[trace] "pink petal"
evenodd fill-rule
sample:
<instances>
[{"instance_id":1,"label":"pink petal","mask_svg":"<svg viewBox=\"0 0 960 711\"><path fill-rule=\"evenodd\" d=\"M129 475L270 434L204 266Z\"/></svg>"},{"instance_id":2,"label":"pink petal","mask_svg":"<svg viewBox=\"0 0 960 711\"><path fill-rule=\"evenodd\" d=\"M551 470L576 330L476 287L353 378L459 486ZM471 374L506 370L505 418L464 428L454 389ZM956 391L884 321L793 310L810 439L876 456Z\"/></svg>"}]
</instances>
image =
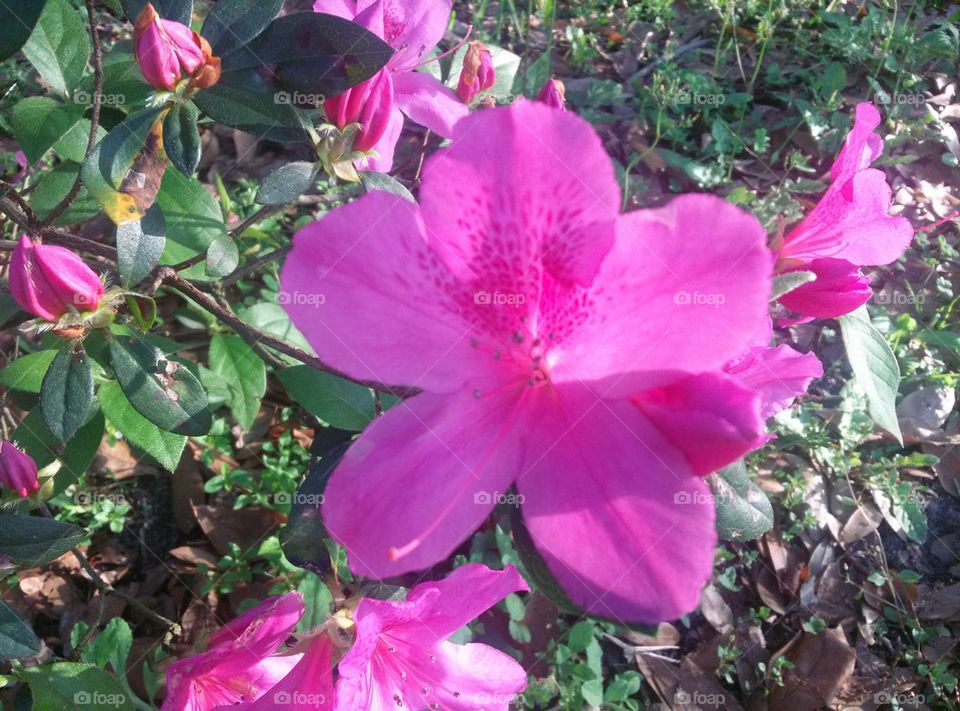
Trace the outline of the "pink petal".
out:
<instances>
[{"instance_id":1,"label":"pink petal","mask_svg":"<svg viewBox=\"0 0 960 711\"><path fill-rule=\"evenodd\" d=\"M857 265L876 265L889 263L897 259L906 249L913 237L913 229L907 219L888 215L891 199L891 191L881 170L867 169L856 174L848 181L831 185L816 206L784 239L784 247L780 254L782 259L800 263L820 258L844 259Z\"/></svg>"},{"instance_id":2,"label":"pink petal","mask_svg":"<svg viewBox=\"0 0 960 711\"><path fill-rule=\"evenodd\" d=\"M760 414L760 399L754 391L740 385L733 379L718 373L705 373L686 378L673 384L639 393L631 399L673 447L682 452L694 473L704 475L714 472L764 444L764 424Z\"/></svg>"},{"instance_id":3,"label":"pink petal","mask_svg":"<svg viewBox=\"0 0 960 711\"><path fill-rule=\"evenodd\" d=\"M448 391L491 369L492 358L471 346L471 325L463 308L473 308L472 297L462 294L463 310L456 300L463 290L452 278L424 240L424 229L417 206L398 196L384 192L374 192L336 210L298 232L281 274L281 299L288 313L322 360L357 379L420 387L436 391Z\"/></svg>"},{"instance_id":4,"label":"pink petal","mask_svg":"<svg viewBox=\"0 0 960 711\"><path fill-rule=\"evenodd\" d=\"M332 672L333 642L327 634L321 634L314 639L302 655L297 655L299 661L284 677L253 703L235 706L236 711L268 711L286 706L292 708L310 708L319 711L332 710L335 706L335 696Z\"/></svg>"},{"instance_id":5,"label":"pink petal","mask_svg":"<svg viewBox=\"0 0 960 711\"><path fill-rule=\"evenodd\" d=\"M628 401L602 401L580 385L557 388L557 405L542 411L541 427L531 433L524 473L517 480L518 491L525 496L521 510L535 545L570 599L588 612L617 620L652 622L674 619L692 611L698 603L700 591L711 575L715 542L714 507L705 482L693 474L682 456Z\"/></svg>"},{"instance_id":6,"label":"pink petal","mask_svg":"<svg viewBox=\"0 0 960 711\"><path fill-rule=\"evenodd\" d=\"M744 352L767 319L772 259L765 245L766 233L755 217L721 199L707 195L680 195L663 208L626 213L618 222L616 242L584 300L591 305L577 331L562 346L552 373L554 382L611 379L603 384L601 392L628 394L670 381L665 374L678 371L694 372L720 369L726 361ZM569 116L545 107L554 116ZM634 372L625 380L623 374Z\"/></svg>"},{"instance_id":7,"label":"pink petal","mask_svg":"<svg viewBox=\"0 0 960 711\"><path fill-rule=\"evenodd\" d=\"M823 368L818 358L812 353L801 353L786 345L774 347L756 347L726 366L725 371L745 386L758 392L761 399L761 417L768 418L789 407L795 398L805 393L811 381L822 376Z\"/></svg>"},{"instance_id":8,"label":"pink petal","mask_svg":"<svg viewBox=\"0 0 960 711\"><path fill-rule=\"evenodd\" d=\"M443 37L449 22L452 9L452 0L358 0L358 12L362 12L368 7L376 2L383 2L383 39L398 51L388 65L396 71L411 70L426 59L430 53Z\"/></svg>"},{"instance_id":9,"label":"pink petal","mask_svg":"<svg viewBox=\"0 0 960 711\"><path fill-rule=\"evenodd\" d=\"M334 15L343 18L352 20L357 13L355 2L352 0L315 0L313 7L314 12Z\"/></svg>"},{"instance_id":10,"label":"pink petal","mask_svg":"<svg viewBox=\"0 0 960 711\"><path fill-rule=\"evenodd\" d=\"M541 291L557 288L567 294L572 284L590 284L613 241L612 225L619 212L620 193L608 155L590 125L572 113L560 114L531 101L506 108L483 110L458 122L450 147L427 159L420 201L431 241L453 272L482 292L524 295L530 309L540 301Z\"/></svg>"},{"instance_id":11,"label":"pink petal","mask_svg":"<svg viewBox=\"0 0 960 711\"><path fill-rule=\"evenodd\" d=\"M862 102L856 106L854 125L834 163L831 168L831 177L834 182L844 182L852 178L854 174L867 168L881 155L883 148L883 140L874 132L882 120L879 111L870 102Z\"/></svg>"},{"instance_id":12,"label":"pink petal","mask_svg":"<svg viewBox=\"0 0 960 711\"><path fill-rule=\"evenodd\" d=\"M435 78L427 74L414 71L398 71L393 74L396 106L402 110L411 120L432 130L444 138L451 138L454 125L469 114L469 108L460 101L454 93Z\"/></svg>"},{"instance_id":13,"label":"pink petal","mask_svg":"<svg viewBox=\"0 0 960 711\"><path fill-rule=\"evenodd\" d=\"M821 318L833 318L853 311L866 302L872 297L870 281L856 265L842 259L817 259L799 267L817 274L816 281L806 283L779 298L779 302L789 309L803 315Z\"/></svg>"},{"instance_id":14,"label":"pink petal","mask_svg":"<svg viewBox=\"0 0 960 711\"><path fill-rule=\"evenodd\" d=\"M354 443L335 470L326 489L322 513L330 535L346 548L352 570L361 575L382 578L428 567L449 555L493 509L498 492L506 493L519 464L519 455L511 428L511 409L515 408L516 395L504 394L477 398L468 390L446 396L422 393L393 407L376 421Z\"/></svg>"},{"instance_id":15,"label":"pink petal","mask_svg":"<svg viewBox=\"0 0 960 711\"><path fill-rule=\"evenodd\" d=\"M388 173L392 170L393 166L395 148L403 128L404 118L400 110L395 107L390 112L387 125L382 135L372 148L376 155L366 157L355 161L355 166L360 170Z\"/></svg>"},{"instance_id":16,"label":"pink petal","mask_svg":"<svg viewBox=\"0 0 960 711\"><path fill-rule=\"evenodd\" d=\"M298 592L291 592L281 596L269 598L245 613L233 619L209 638L207 645L208 649L223 645L238 645L261 656L272 653L289 635L305 611L302 595Z\"/></svg>"}]
</instances>

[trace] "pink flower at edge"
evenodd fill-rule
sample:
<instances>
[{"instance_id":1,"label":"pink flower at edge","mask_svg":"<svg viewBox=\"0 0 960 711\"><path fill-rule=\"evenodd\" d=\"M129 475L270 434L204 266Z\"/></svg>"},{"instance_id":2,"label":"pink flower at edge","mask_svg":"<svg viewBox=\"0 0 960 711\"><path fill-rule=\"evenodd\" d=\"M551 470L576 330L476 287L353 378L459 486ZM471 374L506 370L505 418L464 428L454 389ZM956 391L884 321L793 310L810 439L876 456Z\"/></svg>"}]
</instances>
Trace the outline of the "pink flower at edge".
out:
<instances>
[{"instance_id":1,"label":"pink flower at edge","mask_svg":"<svg viewBox=\"0 0 960 711\"><path fill-rule=\"evenodd\" d=\"M385 69L389 73L393 92L393 107L382 135L372 148L379 154L379 158L365 160L359 168L387 173L392 167L394 150L402 129L403 115L448 139L452 134L454 125L470 112L457 96L434 77L416 70L426 59L443 37L452 11L452 0L358 0L314 0L314 11L334 15L355 21L384 40L397 50Z\"/></svg>"},{"instance_id":2,"label":"pink flower at edge","mask_svg":"<svg viewBox=\"0 0 960 711\"><path fill-rule=\"evenodd\" d=\"M299 231L280 278L283 292L324 293L324 299L285 306L320 358L356 378L422 389L373 422L349 450L330 478L322 513L331 535L346 547L354 573L381 578L426 568L447 557L491 512L499 495L515 485L532 540L572 600L592 613L628 621L673 619L694 609L702 586L711 575L715 540L714 513L702 475L756 447L763 435L759 396L722 371L725 364L744 352L767 316L772 262L763 228L752 215L711 195L681 195L663 208L619 214L620 193L611 163L593 129L581 118L532 101L472 114L457 126L450 146L427 159L418 205L383 192L370 193ZM701 441L723 444L721 459L703 457ZM720 395L730 402L726 409L707 399Z\"/></svg>"},{"instance_id":3,"label":"pink flower at edge","mask_svg":"<svg viewBox=\"0 0 960 711\"><path fill-rule=\"evenodd\" d=\"M0 441L0 484L14 491L22 498L26 497L40 488L37 465L33 458L8 441Z\"/></svg>"},{"instance_id":4,"label":"pink flower at edge","mask_svg":"<svg viewBox=\"0 0 960 711\"><path fill-rule=\"evenodd\" d=\"M34 242L24 234L12 254L9 269L9 289L15 300L22 309L46 321L54 322L69 311L92 311L98 308L104 293L104 286L98 275L75 253L64 247Z\"/></svg>"},{"instance_id":5,"label":"pink flower at edge","mask_svg":"<svg viewBox=\"0 0 960 711\"><path fill-rule=\"evenodd\" d=\"M881 115L871 103L857 104L854 125L831 169L831 184L812 211L783 238L778 254L780 272L802 269L817 271L819 280L801 286L779 300L789 308L806 316L831 317L849 313L869 298L869 282L857 268L862 266L887 264L899 258L912 240L913 230L907 219L888 215L891 199L891 191L883 171L869 167L882 153L883 141L874 131L880 125Z\"/></svg>"},{"instance_id":6,"label":"pink flower at edge","mask_svg":"<svg viewBox=\"0 0 960 711\"><path fill-rule=\"evenodd\" d=\"M565 110L565 87L562 81L551 77L546 83L538 94L536 100L559 110Z\"/></svg>"},{"instance_id":7,"label":"pink flower at edge","mask_svg":"<svg viewBox=\"0 0 960 711\"><path fill-rule=\"evenodd\" d=\"M477 564L467 564L456 569L444 580L419 584L410 590L404 602L363 599L355 610L356 639L353 646L340 662L337 689L337 711L354 711L358 709L443 709L470 711L480 708L506 711L515 695L526 687L527 673L512 657L485 644L475 643L460 645L448 641L448 637L512 592L529 590L513 565L499 572Z\"/></svg>"},{"instance_id":8,"label":"pink flower at edge","mask_svg":"<svg viewBox=\"0 0 960 711\"><path fill-rule=\"evenodd\" d=\"M210 638L205 651L174 663L167 669L167 695L162 707L163 711L207 711L223 706L230 706L258 699L284 678L299 661L300 655L275 655L278 649L291 633L305 610L301 594L293 592L266 601L228 623Z\"/></svg>"},{"instance_id":9,"label":"pink flower at edge","mask_svg":"<svg viewBox=\"0 0 960 711\"><path fill-rule=\"evenodd\" d=\"M495 70L491 53L483 44L477 41L472 41L468 45L465 53L457 90L457 94L464 103L468 104L472 102L479 93L492 87L496 79Z\"/></svg>"}]
</instances>

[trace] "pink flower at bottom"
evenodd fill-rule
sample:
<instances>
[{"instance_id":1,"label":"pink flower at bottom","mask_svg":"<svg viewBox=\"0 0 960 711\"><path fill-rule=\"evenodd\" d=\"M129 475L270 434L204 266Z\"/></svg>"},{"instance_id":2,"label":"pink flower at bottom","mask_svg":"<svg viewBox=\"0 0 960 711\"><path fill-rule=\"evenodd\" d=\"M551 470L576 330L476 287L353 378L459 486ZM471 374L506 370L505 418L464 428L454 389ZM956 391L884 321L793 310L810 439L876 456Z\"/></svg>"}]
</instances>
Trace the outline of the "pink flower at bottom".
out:
<instances>
[{"instance_id":1,"label":"pink flower at bottom","mask_svg":"<svg viewBox=\"0 0 960 711\"><path fill-rule=\"evenodd\" d=\"M515 695L525 688L527 680L526 670L511 657L485 644L475 643L460 645L448 641L448 637L512 592L529 590L514 566L496 572L478 564L468 564L456 569L444 580L419 584L411 590L403 602L362 599L355 612L356 642L340 662L337 689L337 711L411 709L435 709L471 711L481 709L506 711Z\"/></svg>"},{"instance_id":2,"label":"pink flower at bottom","mask_svg":"<svg viewBox=\"0 0 960 711\"><path fill-rule=\"evenodd\" d=\"M725 364L745 351L767 316L772 262L763 228L752 215L712 195L681 195L662 208L619 214L620 194L611 162L591 126L571 112L560 112L536 101L475 113L457 124L450 146L426 161L419 205L378 191L327 214L298 233L280 278L283 293L324 294L316 300L291 300L285 307L322 360L355 378L416 387L423 391L378 417L351 447L330 477L322 512L330 534L345 547L354 573L380 578L428 568L450 555L486 518L503 495L514 488L532 540L569 597L589 612L623 620L673 619L695 609L702 586L711 576L715 542L714 509L701 476L751 450L763 435L759 395L722 371ZM718 443L717 453L705 454L704 441Z\"/></svg>"}]
</instances>

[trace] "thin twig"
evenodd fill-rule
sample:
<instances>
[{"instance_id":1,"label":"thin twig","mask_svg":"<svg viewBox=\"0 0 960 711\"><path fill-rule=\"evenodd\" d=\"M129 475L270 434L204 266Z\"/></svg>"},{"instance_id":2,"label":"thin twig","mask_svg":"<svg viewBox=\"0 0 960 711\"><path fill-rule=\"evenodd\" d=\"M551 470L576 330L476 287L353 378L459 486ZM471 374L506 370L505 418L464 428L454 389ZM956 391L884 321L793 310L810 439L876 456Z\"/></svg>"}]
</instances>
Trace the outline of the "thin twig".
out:
<instances>
[{"instance_id":1,"label":"thin twig","mask_svg":"<svg viewBox=\"0 0 960 711\"><path fill-rule=\"evenodd\" d=\"M292 245L285 245L274 250L253 260L243 267L235 271L221 280L221 284L226 287L231 285L243 278L269 264L285 256L292 249Z\"/></svg>"},{"instance_id":2,"label":"thin twig","mask_svg":"<svg viewBox=\"0 0 960 711\"><path fill-rule=\"evenodd\" d=\"M88 157L95 148L99 123L104 83L103 58L102 47L96 25L96 17L94 5L94 0L85 0L93 46L92 60L94 67L94 91L92 96L93 102L91 116L91 127L85 154ZM81 177L79 172L70 190L60 203L54 207L46 217L43 223L45 227L51 225L73 202L79 193L81 186Z\"/></svg>"}]
</instances>

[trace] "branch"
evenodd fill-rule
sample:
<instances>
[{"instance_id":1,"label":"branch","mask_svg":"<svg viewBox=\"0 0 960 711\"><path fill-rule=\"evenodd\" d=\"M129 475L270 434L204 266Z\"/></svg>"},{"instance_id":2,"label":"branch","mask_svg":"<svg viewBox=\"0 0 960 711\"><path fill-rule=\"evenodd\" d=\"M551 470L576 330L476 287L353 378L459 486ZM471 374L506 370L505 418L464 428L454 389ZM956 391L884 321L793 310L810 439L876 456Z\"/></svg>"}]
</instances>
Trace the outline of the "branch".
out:
<instances>
[{"instance_id":1,"label":"branch","mask_svg":"<svg viewBox=\"0 0 960 711\"><path fill-rule=\"evenodd\" d=\"M95 147L100 115L104 82L103 59L102 48L96 25L96 18L93 0L85 0L93 46L94 84L93 101L91 117L91 127L85 154L88 157ZM44 220L43 227L51 225L73 202L79 193L81 186L81 177L79 172L70 190L60 203L54 207Z\"/></svg>"}]
</instances>

